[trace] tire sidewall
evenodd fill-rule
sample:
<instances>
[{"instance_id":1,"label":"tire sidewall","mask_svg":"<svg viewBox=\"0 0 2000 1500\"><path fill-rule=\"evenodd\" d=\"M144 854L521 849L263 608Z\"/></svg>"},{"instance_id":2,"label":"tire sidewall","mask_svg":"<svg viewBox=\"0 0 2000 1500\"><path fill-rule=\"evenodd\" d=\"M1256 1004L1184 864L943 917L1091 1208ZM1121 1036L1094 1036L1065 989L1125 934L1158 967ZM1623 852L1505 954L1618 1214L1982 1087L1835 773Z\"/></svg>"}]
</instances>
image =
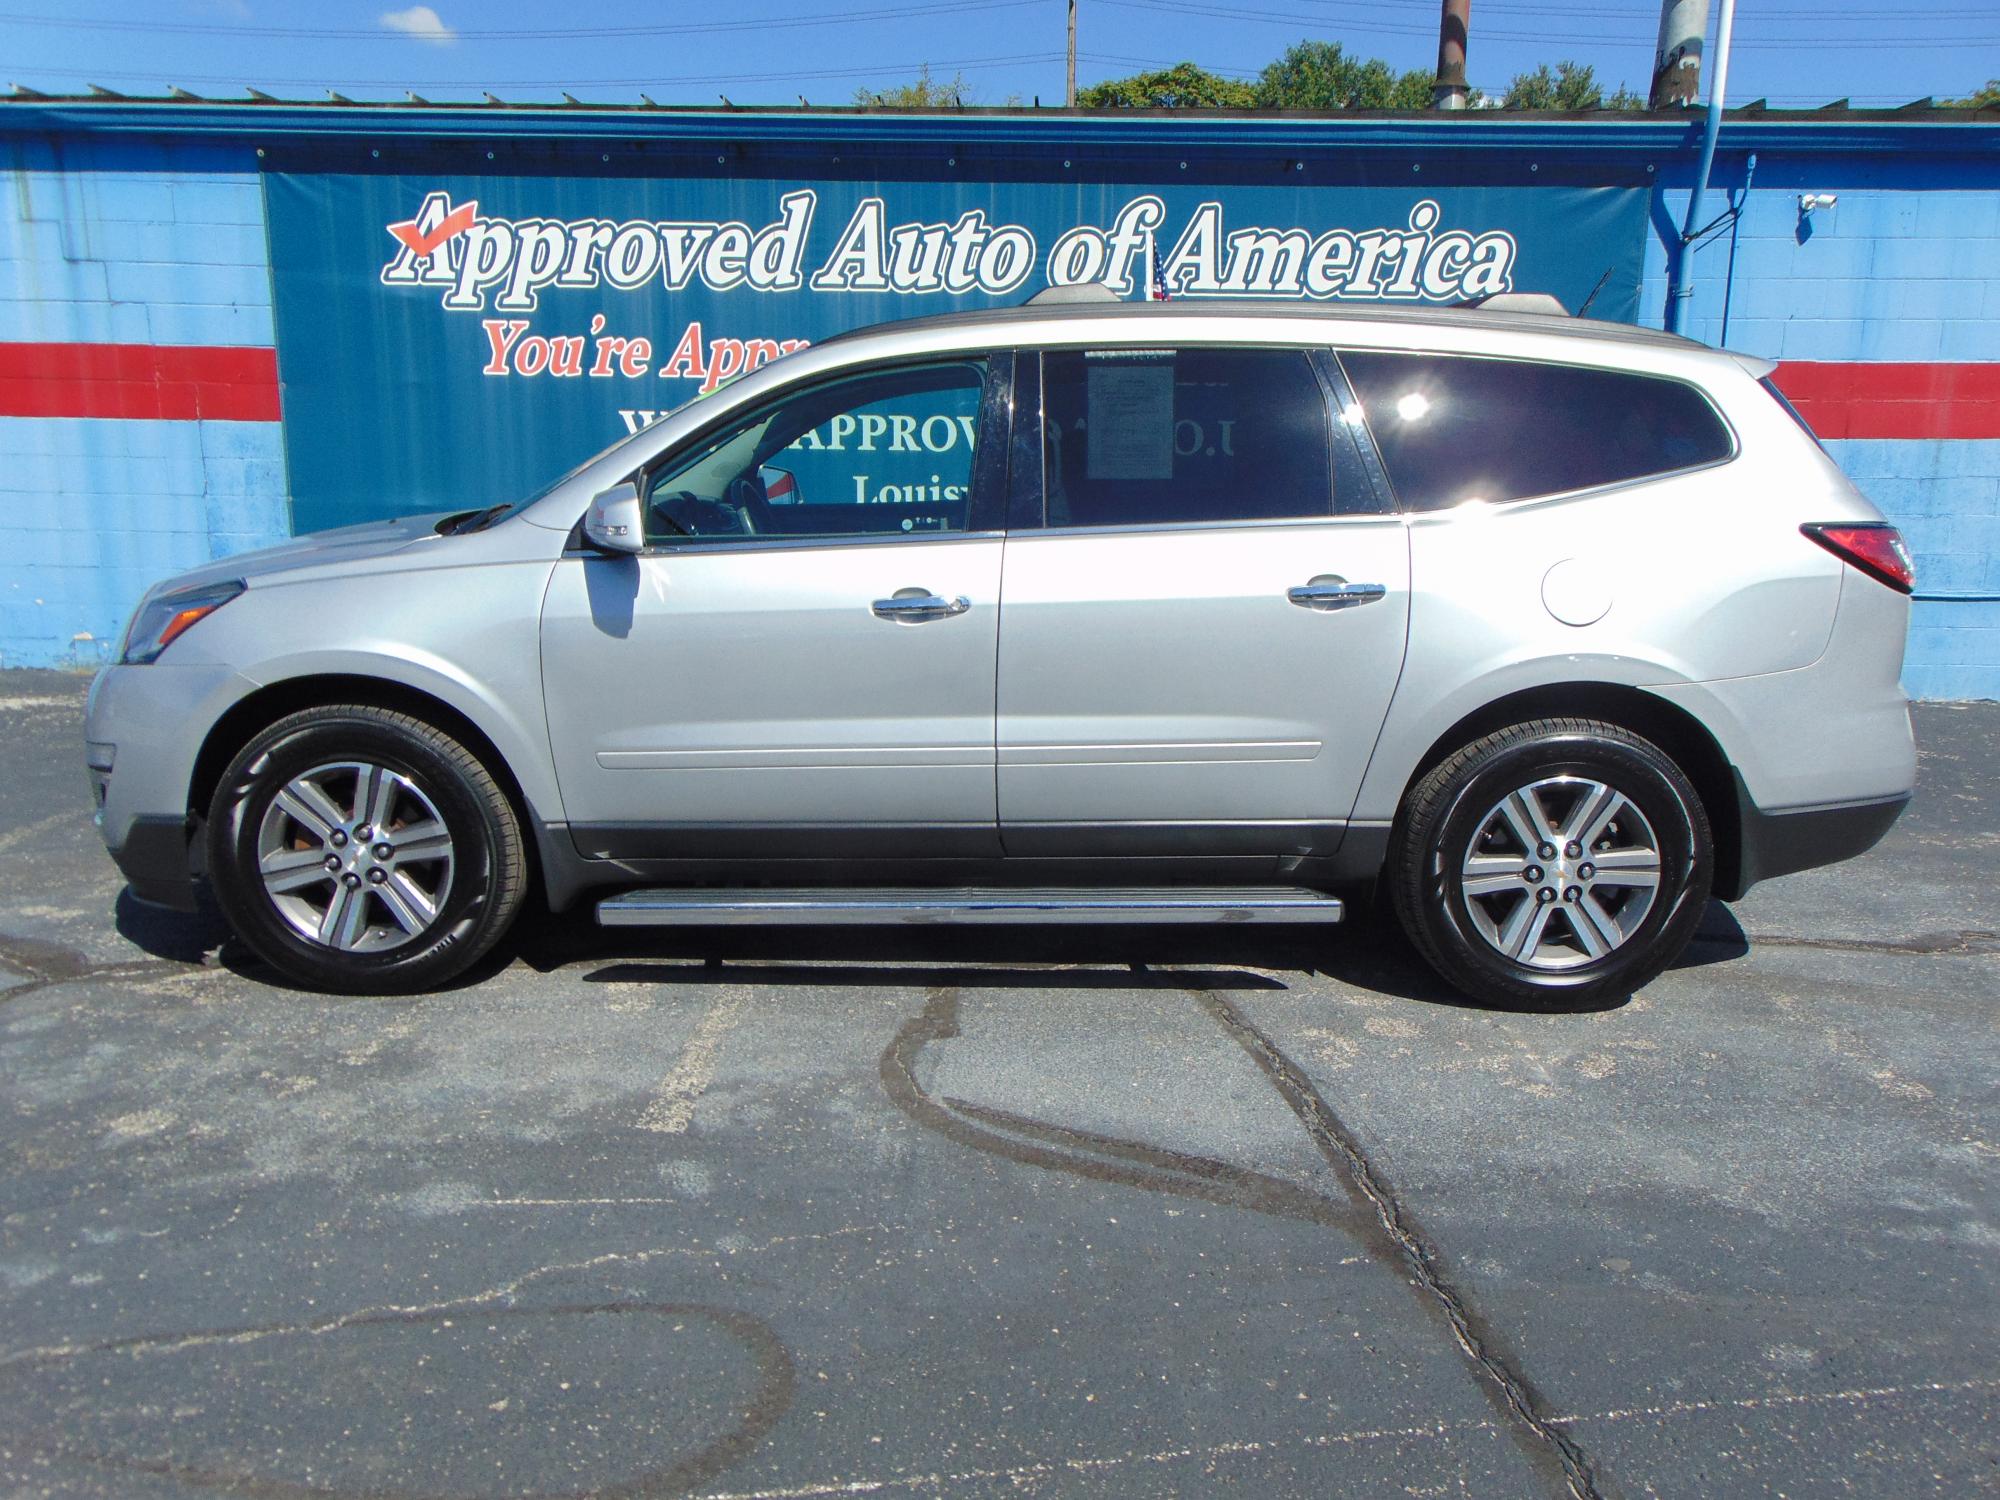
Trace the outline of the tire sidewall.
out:
<instances>
[{"instance_id":1,"label":"tire sidewall","mask_svg":"<svg viewBox=\"0 0 2000 1500\"><path fill-rule=\"evenodd\" d=\"M1704 907L1710 878L1706 823L1693 789L1669 759L1643 743L1579 732L1543 735L1509 746L1477 762L1451 798L1424 849L1423 898L1427 913L1453 958L1486 983L1523 996L1605 990L1642 983L1678 951ZM1634 935L1605 957L1562 970L1537 970L1507 958L1492 947L1474 925L1458 875L1471 844L1493 807L1511 792L1536 780L1574 774L1605 782L1636 805L1653 829L1661 859L1661 883L1652 908Z\"/></svg>"},{"instance_id":2,"label":"tire sidewall","mask_svg":"<svg viewBox=\"0 0 2000 1500\"><path fill-rule=\"evenodd\" d=\"M317 987L358 992L399 991L422 986L427 975L453 972L465 945L476 941L491 913L500 834L484 804L456 765L434 748L394 726L356 715L281 723L254 739L223 774L210 815L209 879L234 928L254 950L285 973ZM257 848L259 829L267 808L290 779L316 766L347 760L368 761L410 777L432 801L453 840L453 878L440 919L420 938L383 952L344 952L305 940L283 918L262 885Z\"/></svg>"}]
</instances>

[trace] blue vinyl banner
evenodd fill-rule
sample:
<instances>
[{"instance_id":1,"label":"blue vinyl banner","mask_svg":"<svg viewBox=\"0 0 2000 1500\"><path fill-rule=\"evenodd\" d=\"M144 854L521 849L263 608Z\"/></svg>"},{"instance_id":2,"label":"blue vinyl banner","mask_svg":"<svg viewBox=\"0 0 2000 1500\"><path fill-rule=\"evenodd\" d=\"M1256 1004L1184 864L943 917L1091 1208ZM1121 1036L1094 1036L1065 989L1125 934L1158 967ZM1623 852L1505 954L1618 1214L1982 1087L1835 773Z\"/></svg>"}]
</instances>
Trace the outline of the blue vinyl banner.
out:
<instances>
[{"instance_id":1,"label":"blue vinyl banner","mask_svg":"<svg viewBox=\"0 0 2000 1500\"><path fill-rule=\"evenodd\" d=\"M1363 301L1441 305L1508 290L1547 292L1597 318L1635 319L1648 195L1642 187L1172 185L356 174L270 172L265 177L286 440L295 529L305 531L390 515L519 500L609 442L795 348L863 324L929 313L1018 304L1046 286L1100 282L1133 299Z\"/></svg>"}]
</instances>

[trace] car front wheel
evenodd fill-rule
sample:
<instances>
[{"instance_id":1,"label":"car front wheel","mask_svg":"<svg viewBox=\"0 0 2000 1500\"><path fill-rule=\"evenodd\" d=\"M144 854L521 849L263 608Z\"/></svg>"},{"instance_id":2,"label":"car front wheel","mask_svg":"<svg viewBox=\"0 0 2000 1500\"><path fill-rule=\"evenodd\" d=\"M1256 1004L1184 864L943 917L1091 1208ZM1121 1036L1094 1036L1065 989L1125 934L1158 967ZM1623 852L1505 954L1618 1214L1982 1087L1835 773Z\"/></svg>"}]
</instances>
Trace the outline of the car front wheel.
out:
<instances>
[{"instance_id":1,"label":"car front wheel","mask_svg":"<svg viewBox=\"0 0 2000 1500\"><path fill-rule=\"evenodd\" d=\"M418 718L369 705L313 708L287 716L255 736L228 767L216 791L209 819L209 873L220 907L252 950L289 977L311 988L358 994L410 993L443 985L491 949L512 922L526 889L525 855L520 824L504 792L480 761L454 739Z\"/></svg>"},{"instance_id":2,"label":"car front wheel","mask_svg":"<svg viewBox=\"0 0 2000 1500\"><path fill-rule=\"evenodd\" d=\"M1652 742L1616 726L1589 720L1549 719L1507 727L1466 745L1427 774L1411 792L1396 826L1388 875L1397 916L1419 950L1447 981L1473 998L1501 1005L1585 1008L1623 997L1651 980L1683 951L1701 917L1713 878L1713 841L1703 804L1681 769Z\"/></svg>"}]
</instances>

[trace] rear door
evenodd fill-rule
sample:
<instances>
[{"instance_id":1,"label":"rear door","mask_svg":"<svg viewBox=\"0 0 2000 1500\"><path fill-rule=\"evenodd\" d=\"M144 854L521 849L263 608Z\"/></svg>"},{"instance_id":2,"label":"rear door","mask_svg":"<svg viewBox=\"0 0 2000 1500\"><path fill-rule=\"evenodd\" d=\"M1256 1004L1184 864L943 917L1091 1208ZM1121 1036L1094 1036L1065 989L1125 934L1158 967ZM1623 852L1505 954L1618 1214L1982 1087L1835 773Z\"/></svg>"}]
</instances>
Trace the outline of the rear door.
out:
<instances>
[{"instance_id":1,"label":"rear door","mask_svg":"<svg viewBox=\"0 0 2000 1500\"><path fill-rule=\"evenodd\" d=\"M1043 434L1038 502L1012 518L1005 564L997 689L998 811L1008 855L1326 854L1339 840L1400 673L1406 643L1410 576L1407 532L1367 473L1353 432L1337 414L1333 364L1298 349L1193 346L1140 350L1049 349L1038 362Z\"/></svg>"}]
</instances>

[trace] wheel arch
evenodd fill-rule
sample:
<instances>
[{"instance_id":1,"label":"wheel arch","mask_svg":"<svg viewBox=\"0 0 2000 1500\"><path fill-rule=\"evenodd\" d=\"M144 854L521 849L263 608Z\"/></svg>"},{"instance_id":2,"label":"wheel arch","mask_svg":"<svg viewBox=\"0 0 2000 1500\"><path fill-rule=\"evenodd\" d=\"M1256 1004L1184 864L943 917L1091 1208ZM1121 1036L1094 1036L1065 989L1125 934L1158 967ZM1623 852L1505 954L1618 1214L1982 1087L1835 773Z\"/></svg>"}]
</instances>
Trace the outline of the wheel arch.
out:
<instances>
[{"instance_id":1,"label":"wheel arch","mask_svg":"<svg viewBox=\"0 0 2000 1500\"><path fill-rule=\"evenodd\" d=\"M456 738L479 759L502 788L529 837L531 883L540 883L543 862L538 856L543 826L512 765L491 736L464 711L424 689L391 679L351 673L325 673L290 677L266 684L235 702L211 725L195 760L187 796L190 819L204 821L224 771L240 750L261 731L291 713L310 708L346 704L358 704L409 714Z\"/></svg>"},{"instance_id":2,"label":"wheel arch","mask_svg":"<svg viewBox=\"0 0 2000 1500\"><path fill-rule=\"evenodd\" d=\"M1716 862L1713 892L1724 900L1738 896L1742 871L1742 826L1734 769L1718 741L1693 713L1639 688L1608 682L1568 682L1530 687L1497 698L1468 713L1438 735L1411 769L1397 802L1399 818L1412 787L1457 749L1484 735L1518 722L1551 717L1584 717L1616 725L1652 741L1678 764L1701 798L1714 837Z\"/></svg>"}]
</instances>

